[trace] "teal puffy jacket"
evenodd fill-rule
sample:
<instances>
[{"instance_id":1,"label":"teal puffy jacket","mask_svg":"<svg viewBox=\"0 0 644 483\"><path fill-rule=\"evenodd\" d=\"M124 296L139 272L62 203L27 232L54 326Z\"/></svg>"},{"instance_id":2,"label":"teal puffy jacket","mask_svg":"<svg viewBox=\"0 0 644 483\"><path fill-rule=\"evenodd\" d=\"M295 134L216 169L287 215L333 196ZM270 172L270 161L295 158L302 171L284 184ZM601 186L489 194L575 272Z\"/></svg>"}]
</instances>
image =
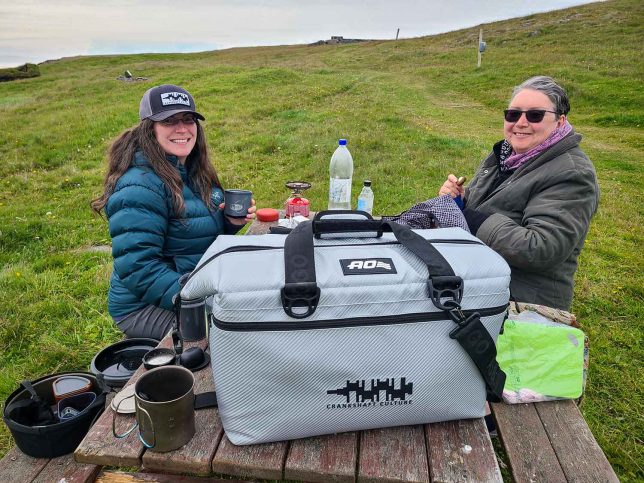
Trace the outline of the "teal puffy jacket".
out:
<instances>
[{"instance_id":1,"label":"teal puffy jacket","mask_svg":"<svg viewBox=\"0 0 644 483\"><path fill-rule=\"evenodd\" d=\"M154 305L168 310L172 309L172 298L179 290L179 277L193 270L202 255L220 233L235 234L240 227L230 224L217 207L224 200L221 188L214 187L211 194L215 209L209 210L198 195L191 189L185 167L179 164L175 156L168 156L168 160L179 172L184 183L183 192L185 211L180 219L174 212L172 198L169 191L141 152L137 152L132 165L118 181L105 209L109 224L114 262L108 299L108 309L112 317L121 318L148 305Z\"/></svg>"}]
</instances>

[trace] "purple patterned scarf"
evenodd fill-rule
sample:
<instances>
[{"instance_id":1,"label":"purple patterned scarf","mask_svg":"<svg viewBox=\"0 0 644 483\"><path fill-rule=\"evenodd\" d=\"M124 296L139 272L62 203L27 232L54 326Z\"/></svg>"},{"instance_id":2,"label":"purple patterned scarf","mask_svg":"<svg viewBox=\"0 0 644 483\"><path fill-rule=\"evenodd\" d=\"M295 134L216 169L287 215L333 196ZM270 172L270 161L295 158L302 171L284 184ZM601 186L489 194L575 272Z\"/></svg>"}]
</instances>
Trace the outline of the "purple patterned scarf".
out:
<instances>
[{"instance_id":1,"label":"purple patterned scarf","mask_svg":"<svg viewBox=\"0 0 644 483\"><path fill-rule=\"evenodd\" d=\"M558 142L570 133L573 129L570 123L566 120L562 126L557 128L551 133L547 139L537 146L524 153L518 154L513 151L511 146L508 142L504 140L501 149L499 159L501 171L513 171L520 167L530 160L537 156Z\"/></svg>"}]
</instances>

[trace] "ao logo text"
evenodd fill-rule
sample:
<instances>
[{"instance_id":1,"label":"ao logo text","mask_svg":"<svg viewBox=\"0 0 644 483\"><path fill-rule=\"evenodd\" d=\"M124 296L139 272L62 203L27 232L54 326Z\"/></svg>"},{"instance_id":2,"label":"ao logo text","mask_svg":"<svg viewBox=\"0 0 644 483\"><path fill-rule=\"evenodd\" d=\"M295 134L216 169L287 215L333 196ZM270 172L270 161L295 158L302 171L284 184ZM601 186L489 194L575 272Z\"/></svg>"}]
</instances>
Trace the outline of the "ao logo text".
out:
<instances>
[{"instance_id":1,"label":"ao logo text","mask_svg":"<svg viewBox=\"0 0 644 483\"><path fill-rule=\"evenodd\" d=\"M365 269L382 268L387 270L391 270L391 265L388 263L373 259L375 260L354 260L348 265L348 269Z\"/></svg>"}]
</instances>

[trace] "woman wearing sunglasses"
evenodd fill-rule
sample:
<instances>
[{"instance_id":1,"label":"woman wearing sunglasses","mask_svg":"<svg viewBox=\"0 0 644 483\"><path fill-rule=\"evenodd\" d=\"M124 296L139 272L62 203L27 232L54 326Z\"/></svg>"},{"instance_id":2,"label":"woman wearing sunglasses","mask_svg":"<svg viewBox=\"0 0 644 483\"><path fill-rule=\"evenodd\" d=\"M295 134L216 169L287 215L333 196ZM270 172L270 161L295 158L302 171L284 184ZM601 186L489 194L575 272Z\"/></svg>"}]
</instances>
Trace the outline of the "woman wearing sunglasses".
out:
<instances>
[{"instance_id":1,"label":"woman wearing sunglasses","mask_svg":"<svg viewBox=\"0 0 644 483\"><path fill-rule=\"evenodd\" d=\"M196 111L193 97L183 88L173 85L161 85L149 89L142 98L139 109L140 123L121 134L111 146L103 194L90 204L96 213L104 211L108 219L114 260L108 299L108 310L119 328L129 337L149 337L160 340L171 329L174 318L172 297L179 292L179 278L194 268L202 255L220 233L233 234L254 217L254 200L246 218L228 218L223 215L223 191L216 172L209 159L205 134L200 122L205 118Z\"/></svg>"},{"instance_id":2,"label":"woman wearing sunglasses","mask_svg":"<svg viewBox=\"0 0 644 483\"><path fill-rule=\"evenodd\" d=\"M464 204L464 213L471 232L504 257L512 269L510 289L515 300L569 310L572 300L574 274L591 218L598 208L599 190L593 164L579 147L581 136L574 131L567 118L570 107L566 92L550 77L538 76L527 80L515 89L508 108L504 112L504 139L495 144L489 156L483 161L470 184L464 188L457 183L457 178L451 173L439 191L440 195L462 196Z\"/></svg>"}]
</instances>

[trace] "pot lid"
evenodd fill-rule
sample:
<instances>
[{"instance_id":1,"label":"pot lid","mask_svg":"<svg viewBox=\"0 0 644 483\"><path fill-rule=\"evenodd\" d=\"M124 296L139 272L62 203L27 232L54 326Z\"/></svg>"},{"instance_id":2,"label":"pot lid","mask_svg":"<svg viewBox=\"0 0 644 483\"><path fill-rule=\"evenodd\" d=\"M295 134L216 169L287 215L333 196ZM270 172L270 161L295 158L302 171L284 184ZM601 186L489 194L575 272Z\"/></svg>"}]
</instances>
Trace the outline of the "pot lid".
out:
<instances>
[{"instance_id":1,"label":"pot lid","mask_svg":"<svg viewBox=\"0 0 644 483\"><path fill-rule=\"evenodd\" d=\"M96 354L91 363L90 371L97 375L102 374L107 385L111 387L122 387L130 378L142 363L143 356L158 345L158 341L154 339L142 338L133 338L121 341L106 347Z\"/></svg>"}]
</instances>

